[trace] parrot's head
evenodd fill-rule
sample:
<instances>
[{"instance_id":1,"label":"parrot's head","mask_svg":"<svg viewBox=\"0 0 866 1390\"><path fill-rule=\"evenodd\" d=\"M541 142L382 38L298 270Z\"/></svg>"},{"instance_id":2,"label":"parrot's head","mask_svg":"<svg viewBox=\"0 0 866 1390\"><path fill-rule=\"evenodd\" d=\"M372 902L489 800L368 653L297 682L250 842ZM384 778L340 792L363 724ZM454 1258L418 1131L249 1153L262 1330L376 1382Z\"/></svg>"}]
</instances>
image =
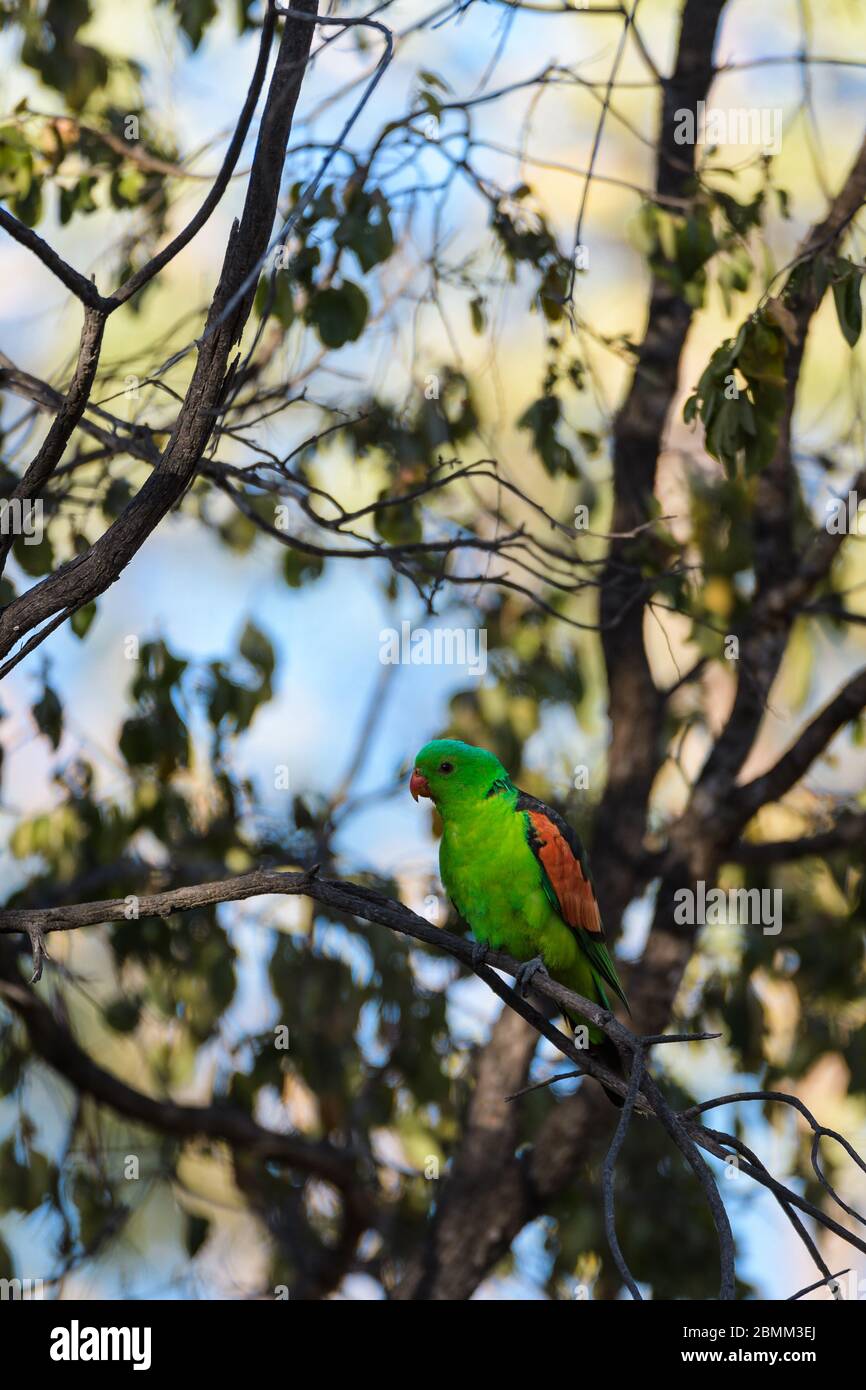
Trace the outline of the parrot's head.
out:
<instances>
[{"instance_id":1,"label":"parrot's head","mask_svg":"<svg viewBox=\"0 0 866 1390\"><path fill-rule=\"evenodd\" d=\"M441 739L428 742L417 754L409 786L413 798L428 797L432 799L438 811L443 815L481 801L488 795L494 783L503 782L509 786L508 776L498 757L486 750L454 739Z\"/></svg>"}]
</instances>

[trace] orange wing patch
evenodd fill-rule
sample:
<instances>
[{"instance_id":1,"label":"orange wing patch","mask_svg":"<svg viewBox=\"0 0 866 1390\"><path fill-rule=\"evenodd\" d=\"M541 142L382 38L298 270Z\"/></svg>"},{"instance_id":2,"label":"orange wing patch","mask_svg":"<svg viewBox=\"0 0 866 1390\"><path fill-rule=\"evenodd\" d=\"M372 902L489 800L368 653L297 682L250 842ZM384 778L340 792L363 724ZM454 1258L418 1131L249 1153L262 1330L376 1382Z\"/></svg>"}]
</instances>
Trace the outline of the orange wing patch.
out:
<instances>
[{"instance_id":1,"label":"orange wing patch","mask_svg":"<svg viewBox=\"0 0 866 1390\"><path fill-rule=\"evenodd\" d=\"M599 910L592 886L584 873L580 862L565 837L553 821L541 811L527 811L528 818L531 824L535 841L534 849L549 879L558 900L563 917L570 927L583 929L596 936L603 936Z\"/></svg>"}]
</instances>

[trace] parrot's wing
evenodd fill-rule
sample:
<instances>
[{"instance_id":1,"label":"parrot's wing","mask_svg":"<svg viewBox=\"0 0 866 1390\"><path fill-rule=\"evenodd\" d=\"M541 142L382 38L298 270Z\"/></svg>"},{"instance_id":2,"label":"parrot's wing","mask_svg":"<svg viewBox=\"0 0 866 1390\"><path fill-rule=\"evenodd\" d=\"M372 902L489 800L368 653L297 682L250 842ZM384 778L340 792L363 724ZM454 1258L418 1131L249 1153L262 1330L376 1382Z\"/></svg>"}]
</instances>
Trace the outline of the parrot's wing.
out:
<instances>
[{"instance_id":1,"label":"parrot's wing","mask_svg":"<svg viewBox=\"0 0 866 1390\"><path fill-rule=\"evenodd\" d=\"M543 885L549 899L567 925L572 929L591 964L628 1008L627 1000L606 947L599 909L592 882L586 854L578 835L554 809L525 793L519 792L516 810L526 814L529 846L541 866Z\"/></svg>"}]
</instances>

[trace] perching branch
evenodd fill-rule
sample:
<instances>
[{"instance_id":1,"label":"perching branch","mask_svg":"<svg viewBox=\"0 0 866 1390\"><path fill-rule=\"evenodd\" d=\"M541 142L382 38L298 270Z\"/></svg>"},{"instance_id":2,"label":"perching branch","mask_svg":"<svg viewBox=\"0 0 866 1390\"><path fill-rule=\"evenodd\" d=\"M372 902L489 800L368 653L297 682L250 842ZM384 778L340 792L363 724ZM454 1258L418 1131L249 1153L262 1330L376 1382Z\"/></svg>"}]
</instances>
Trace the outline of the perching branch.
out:
<instances>
[{"instance_id":1,"label":"perching branch","mask_svg":"<svg viewBox=\"0 0 866 1390\"><path fill-rule=\"evenodd\" d=\"M658 1119L695 1172L704 1189L719 1236L722 1269L720 1298L731 1299L734 1287L733 1237L719 1190L698 1149L722 1159L743 1148L735 1137L707 1129L697 1121L703 1111L740 1100L777 1100L794 1106L809 1122L814 1132L813 1167L829 1196L856 1220L866 1223L832 1188L817 1162L817 1145L822 1137L834 1138L865 1173L866 1164L844 1137L819 1125L799 1099L780 1093L749 1092L707 1101L677 1115L644 1065L648 1049L674 1038L636 1035L599 1005L574 993L546 975L537 976L534 988L561 1008L579 1014L606 1033L632 1065L628 1082L576 1045L496 973L500 969L515 976L520 964L502 952L490 952L480 964L468 940L436 927L401 904L360 884L321 879L315 867L303 872L254 871L237 877L128 898L36 909L0 911L0 935L25 934L32 940L37 974L46 935L128 918L165 917L202 907L269 894L303 895L366 921L377 923L446 953L470 968L516 1013L587 1074L627 1098L604 1177L606 1222L615 1258L634 1295L638 1286L627 1270L613 1227L613 1170L633 1110ZM183 1107L141 1096L96 1066L79 1048L70 1049L47 1008L19 979L10 958L6 961L0 994L22 1016L38 1053L83 1089L129 1117L186 1137L206 1133L245 1145L269 1146L270 1136L249 1120L215 1119L207 1108ZM742 1165L748 1174L775 1194L785 1208L795 1207L865 1253L866 1243L824 1212L775 1180L751 1154ZM279 1155L306 1172L335 1158L328 1148L321 1154L302 1143L295 1159L289 1142ZM329 1179L344 1189L349 1180L345 1171L328 1165Z\"/></svg>"}]
</instances>

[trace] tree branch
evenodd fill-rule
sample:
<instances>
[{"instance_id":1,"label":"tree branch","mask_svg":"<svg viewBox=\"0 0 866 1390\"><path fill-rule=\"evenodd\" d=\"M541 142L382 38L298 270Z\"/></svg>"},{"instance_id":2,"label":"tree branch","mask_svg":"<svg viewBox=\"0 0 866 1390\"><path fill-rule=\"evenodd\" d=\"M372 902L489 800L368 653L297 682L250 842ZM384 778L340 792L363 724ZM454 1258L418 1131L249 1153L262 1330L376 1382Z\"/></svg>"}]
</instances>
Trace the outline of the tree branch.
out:
<instances>
[{"instance_id":1,"label":"tree branch","mask_svg":"<svg viewBox=\"0 0 866 1390\"><path fill-rule=\"evenodd\" d=\"M611 543L602 577L600 620L608 682L610 730L607 778L594 826L593 864L602 917L612 935L618 931L622 913L641 886L640 873L634 869L643 842L650 791L660 763L660 737L665 699L653 681L643 637L646 588L641 562L642 541L628 540L627 533L636 533L651 519L657 466L668 416L677 391L681 356L693 315L692 308L664 277L652 276L647 325L629 388L613 427L613 513L610 531L623 535ZM688 0L683 4L674 70L665 84L659 127L655 190L657 197L684 196L693 177L696 147L677 144L675 112L680 108L695 109L708 92L713 78L712 55L724 0ZM626 857L609 851L613 845L626 850Z\"/></svg>"},{"instance_id":2,"label":"tree branch","mask_svg":"<svg viewBox=\"0 0 866 1390\"><path fill-rule=\"evenodd\" d=\"M796 322L796 341L789 345L785 364L786 396L776 451L768 467L760 476L754 508L756 595L748 615L748 628L741 636L738 683L732 710L701 771L692 800L691 813L701 819L713 819L718 824L733 807L728 794L753 745L765 711L767 700L784 655L797 607L827 571L839 547L841 538L822 533L808 549L805 562L798 568L793 538L794 476L791 449L791 433L807 334L820 301L813 278L808 278L789 294L787 305ZM866 198L866 135L846 179L823 221L810 230L794 262L795 266L837 242Z\"/></svg>"},{"instance_id":3,"label":"tree branch","mask_svg":"<svg viewBox=\"0 0 866 1390\"><path fill-rule=\"evenodd\" d=\"M101 296L93 282L69 265L35 232L4 209L0 207L0 225L15 239L32 251L55 276L82 301L85 306L106 316L125 303L173 259L197 234L210 218L228 186L247 135L264 80L276 23L275 0L268 0L263 22L258 57L246 100L219 172L206 198L189 224L143 267L132 275L110 296Z\"/></svg>"},{"instance_id":4,"label":"tree branch","mask_svg":"<svg viewBox=\"0 0 866 1390\"><path fill-rule=\"evenodd\" d=\"M219 171L210 190L199 209L184 229L165 247L121 285L112 295L109 302L112 310L125 303L149 282L190 243L207 222L221 200L231 179L248 133L264 82L276 25L275 0L267 0L256 64L244 104ZM299 56L302 64L306 61L306 52Z\"/></svg>"},{"instance_id":5,"label":"tree branch","mask_svg":"<svg viewBox=\"0 0 866 1390\"><path fill-rule=\"evenodd\" d=\"M96 374L105 324L105 314L86 306L77 361L69 389L40 449L11 494L12 499L33 500L37 498L59 462L67 444L86 407ZM11 530L0 538L0 574L2 574L14 537Z\"/></svg>"},{"instance_id":6,"label":"tree branch","mask_svg":"<svg viewBox=\"0 0 866 1390\"><path fill-rule=\"evenodd\" d=\"M145 425L132 425L100 407L88 403L85 408L107 423L107 427L100 426L83 414L77 422L80 430L103 445L111 454L125 452L151 465L159 462L160 450L155 441L151 430ZM42 410L57 412L64 408L65 397L47 382L21 369L4 353L0 352L0 388L5 388L21 398L30 400Z\"/></svg>"},{"instance_id":7,"label":"tree branch","mask_svg":"<svg viewBox=\"0 0 866 1390\"><path fill-rule=\"evenodd\" d=\"M267 1130L243 1110L218 1102L203 1106L186 1105L144 1094L97 1064L82 1048L70 1032L32 990L16 979L15 960L5 943L0 943L0 997L22 1020L34 1053L50 1066L80 1094L110 1108L119 1115L183 1142L198 1140L226 1143L234 1153L258 1164L278 1163L334 1186L343 1199L342 1229L337 1248L355 1245L374 1215L373 1189L362 1173L357 1156L347 1149L300 1135Z\"/></svg>"},{"instance_id":8,"label":"tree branch","mask_svg":"<svg viewBox=\"0 0 866 1390\"><path fill-rule=\"evenodd\" d=\"M729 821L732 817L742 827L764 804L778 800L794 786L844 725L857 718L866 705L866 667L844 685L841 690L812 720L785 754L764 774L736 790L730 800Z\"/></svg>"},{"instance_id":9,"label":"tree branch","mask_svg":"<svg viewBox=\"0 0 866 1390\"><path fill-rule=\"evenodd\" d=\"M743 840L736 842L724 856L732 862L750 866L763 866L788 862L812 856L824 856L842 848L861 847L866 841L866 813L845 812L838 820L834 826L813 835L791 840L762 842Z\"/></svg>"},{"instance_id":10,"label":"tree branch","mask_svg":"<svg viewBox=\"0 0 866 1390\"><path fill-rule=\"evenodd\" d=\"M37 232L20 221L6 209L0 206L0 228L4 229L17 241L33 252L42 263L87 307L102 313L107 311L108 303L99 292L93 282L67 263Z\"/></svg>"},{"instance_id":11,"label":"tree branch","mask_svg":"<svg viewBox=\"0 0 866 1390\"><path fill-rule=\"evenodd\" d=\"M519 963L501 952L487 952L487 963L479 964L470 941L433 926L406 907L362 885L320 879L315 867L303 872L256 871L230 879L169 890L134 900L138 917L159 916L267 894L304 895L362 919L379 923L440 950L470 966L502 1000L583 1071L630 1099L629 1106L656 1117L680 1149L704 1189L719 1236L722 1269L720 1298L733 1298L733 1236L717 1186L698 1148L723 1158L739 1141L698 1124L702 1111L738 1100L777 1099L796 1107L809 1121L814 1131L813 1167L829 1195L857 1220L864 1220L838 1197L817 1164L817 1144L823 1135L837 1140L865 1172L866 1164L844 1137L820 1125L797 1098L780 1093L753 1092L704 1102L677 1116L642 1063L647 1048L674 1038L635 1035L604 1009L542 974L534 987L564 1011L579 1014L606 1033L620 1050L632 1058L633 1073L628 1083L557 1030L541 1013L501 980L496 970L517 974ZM290 1163L332 1181L345 1192L352 1192L355 1172L348 1173L329 1146L312 1145L265 1132L243 1113L228 1116L211 1108L180 1106L141 1095L98 1067L71 1039L33 992L18 980L13 958L7 951L0 993L24 1020L37 1051L86 1093L102 1099L123 1114L184 1137L204 1134L272 1153L271 1144ZM42 944L45 934L95 925L129 913L128 898L102 902L0 911L0 934L25 933ZM787 1205L798 1208L865 1253L866 1243L818 1208L771 1177L759 1162L749 1158L745 1170ZM480 1155L484 1137L484 1110L497 1072L489 1070L476 1102L473 1146L464 1150L464 1175L471 1173L471 1147ZM498 1031L511 1034L512 1049L499 1083L523 1072L528 1059L524 1041L513 1025ZM414 1285L418 1297L447 1297L431 1284L423 1261L420 1282ZM470 1180L463 1194L477 1190ZM483 1064L492 1068L493 1053ZM456 1197L446 1194L446 1199L459 1205ZM364 1222L356 1217L358 1232Z\"/></svg>"},{"instance_id":12,"label":"tree branch","mask_svg":"<svg viewBox=\"0 0 866 1390\"><path fill-rule=\"evenodd\" d=\"M312 23L290 18L285 23L265 105L241 220L233 227L194 372L168 444L157 467L119 517L84 555L78 556L13 601L0 613L0 656L8 654L24 634L39 628L47 620L62 617L104 592L134 556L163 517L175 506L194 477L217 418L217 409L230 383L231 371L225 376L230 353L240 336L252 306L255 286L240 293L250 274L265 253L276 212L286 149L313 31ZM300 7L306 14L315 15L316 0L304 0ZM28 643L28 649L43 640L44 628ZM21 657L6 662L3 674Z\"/></svg>"}]
</instances>

